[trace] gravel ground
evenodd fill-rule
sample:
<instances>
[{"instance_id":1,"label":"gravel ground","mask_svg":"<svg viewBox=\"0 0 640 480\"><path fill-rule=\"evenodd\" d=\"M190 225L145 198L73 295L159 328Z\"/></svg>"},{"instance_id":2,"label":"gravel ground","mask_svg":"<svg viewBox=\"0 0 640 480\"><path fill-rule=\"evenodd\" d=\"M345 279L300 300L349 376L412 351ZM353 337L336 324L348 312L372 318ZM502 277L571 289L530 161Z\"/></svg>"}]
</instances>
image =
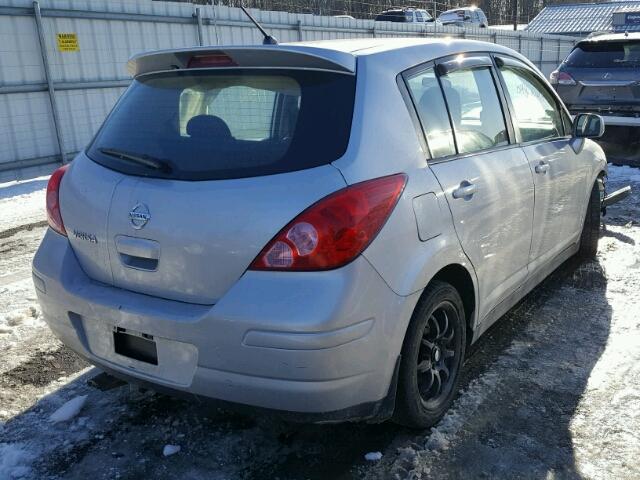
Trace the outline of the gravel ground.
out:
<instances>
[{"instance_id":1,"label":"gravel ground","mask_svg":"<svg viewBox=\"0 0 640 480\"><path fill-rule=\"evenodd\" d=\"M609 190L632 182L634 195L609 210L597 261L580 264L570 260L515 307L472 348L463 370L462 392L445 418L431 431L415 432L387 423L380 425L348 424L328 426L292 425L275 418L230 412L217 407L120 386L104 391L87 383L101 373L73 355L50 334L43 323L30 280L30 260L44 231L42 179L0 187L0 478L81 478L294 479L544 478L640 478L640 295L640 251L640 169L612 166ZM53 423L50 415L59 408L69 413L67 401L75 399L82 408L70 421ZM370 462L363 457L367 452L382 452L382 460ZM181 446L171 457L162 455L165 445Z\"/></svg>"}]
</instances>

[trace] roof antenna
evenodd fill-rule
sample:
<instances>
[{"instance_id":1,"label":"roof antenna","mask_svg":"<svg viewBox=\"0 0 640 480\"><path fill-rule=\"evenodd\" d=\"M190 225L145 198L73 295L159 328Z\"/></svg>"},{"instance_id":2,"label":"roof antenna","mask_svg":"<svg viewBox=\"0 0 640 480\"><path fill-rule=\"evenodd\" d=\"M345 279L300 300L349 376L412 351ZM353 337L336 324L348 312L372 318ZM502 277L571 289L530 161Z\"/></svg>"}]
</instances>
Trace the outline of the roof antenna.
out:
<instances>
[{"instance_id":1,"label":"roof antenna","mask_svg":"<svg viewBox=\"0 0 640 480\"><path fill-rule=\"evenodd\" d=\"M278 43L276 38L268 34L265 30L259 23L246 9L241 2L240 7L241 9L260 31L264 37L263 41L263 45L277 45Z\"/></svg>"}]
</instances>

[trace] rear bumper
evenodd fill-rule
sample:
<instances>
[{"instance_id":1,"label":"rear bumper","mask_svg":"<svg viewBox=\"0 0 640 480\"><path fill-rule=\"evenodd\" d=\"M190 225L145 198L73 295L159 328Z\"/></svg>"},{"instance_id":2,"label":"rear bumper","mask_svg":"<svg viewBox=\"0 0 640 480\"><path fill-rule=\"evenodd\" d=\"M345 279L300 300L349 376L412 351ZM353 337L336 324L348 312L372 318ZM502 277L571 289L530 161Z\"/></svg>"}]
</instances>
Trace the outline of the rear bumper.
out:
<instances>
[{"instance_id":1,"label":"rear bumper","mask_svg":"<svg viewBox=\"0 0 640 480\"><path fill-rule=\"evenodd\" d=\"M405 331L418 296L400 297L393 292L363 257L343 268L328 272L289 273L275 272L247 272L215 306L182 303L135 293L93 282L82 271L66 238L48 230L33 262L34 281L45 319L53 332L67 345L91 362L120 376L191 394L259 407L308 414L325 414L328 419L362 418L377 415L389 391ZM113 350L113 327L118 327L154 336L158 352L158 366L119 355Z\"/></svg>"}]
</instances>

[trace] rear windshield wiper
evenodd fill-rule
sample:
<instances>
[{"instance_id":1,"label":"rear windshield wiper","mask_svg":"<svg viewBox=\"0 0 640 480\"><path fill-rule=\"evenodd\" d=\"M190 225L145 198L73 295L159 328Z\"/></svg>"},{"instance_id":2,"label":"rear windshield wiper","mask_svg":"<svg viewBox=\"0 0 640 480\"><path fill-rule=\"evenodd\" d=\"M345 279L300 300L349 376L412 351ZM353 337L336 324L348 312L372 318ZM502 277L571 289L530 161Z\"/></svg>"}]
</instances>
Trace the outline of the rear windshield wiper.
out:
<instances>
[{"instance_id":1,"label":"rear windshield wiper","mask_svg":"<svg viewBox=\"0 0 640 480\"><path fill-rule=\"evenodd\" d=\"M133 162L151 169L162 171L167 173L171 171L171 167L167 161L150 156L146 154L139 154L131 153L113 148L99 148L98 150L102 153L123 160Z\"/></svg>"}]
</instances>

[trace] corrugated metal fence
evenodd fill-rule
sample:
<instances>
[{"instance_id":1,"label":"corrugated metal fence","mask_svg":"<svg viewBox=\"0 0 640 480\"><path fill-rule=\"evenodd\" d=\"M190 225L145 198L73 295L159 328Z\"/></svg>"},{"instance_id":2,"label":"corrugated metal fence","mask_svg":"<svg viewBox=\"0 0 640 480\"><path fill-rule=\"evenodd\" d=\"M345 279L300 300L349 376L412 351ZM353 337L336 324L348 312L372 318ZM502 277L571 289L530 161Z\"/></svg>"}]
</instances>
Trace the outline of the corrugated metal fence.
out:
<instances>
[{"instance_id":1,"label":"corrugated metal fence","mask_svg":"<svg viewBox=\"0 0 640 480\"><path fill-rule=\"evenodd\" d=\"M256 44L262 41L260 34L239 9L220 6L206 6L146 0L42 0L38 3L27 0L6 0L0 7L0 140L0 172L67 160L86 145L129 82L124 63L133 55L146 50L203 45L228 44ZM496 42L522 52L547 74L565 57L575 43L575 38L498 30L447 28L395 23L376 23L371 20L357 20L269 11L252 11L255 17L281 42L362 37L449 36Z\"/></svg>"}]
</instances>

